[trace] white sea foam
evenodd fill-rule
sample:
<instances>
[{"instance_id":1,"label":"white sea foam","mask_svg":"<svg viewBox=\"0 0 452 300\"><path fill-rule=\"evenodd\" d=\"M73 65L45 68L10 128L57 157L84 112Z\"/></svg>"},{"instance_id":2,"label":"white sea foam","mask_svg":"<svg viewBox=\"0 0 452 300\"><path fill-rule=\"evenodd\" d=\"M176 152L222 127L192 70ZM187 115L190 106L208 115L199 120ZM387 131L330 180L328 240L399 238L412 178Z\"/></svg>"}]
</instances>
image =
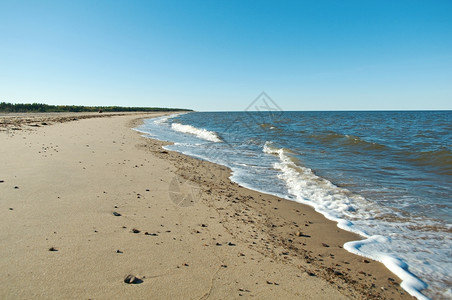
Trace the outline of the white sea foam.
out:
<instances>
[{"instance_id":1,"label":"white sea foam","mask_svg":"<svg viewBox=\"0 0 452 300\"><path fill-rule=\"evenodd\" d=\"M173 123L172 122L171 127L173 130L194 135L202 139L213 142L222 142L222 141L217 134L217 133L203 129L197 128L193 126L189 125L185 125L178 123Z\"/></svg>"},{"instance_id":2,"label":"white sea foam","mask_svg":"<svg viewBox=\"0 0 452 300\"><path fill-rule=\"evenodd\" d=\"M154 124L159 125L163 125L161 124L167 123L168 120L187 113L175 113L173 114L153 119Z\"/></svg>"},{"instance_id":3,"label":"white sea foam","mask_svg":"<svg viewBox=\"0 0 452 300\"><path fill-rule=\"evenodd\" d=\"M296 196L298 201L314 206L317 210L332 220L339 221L339 218L345 215L355 219L359 206L355 203L365 202L364 198L358 195L352 195L347 191L336 186L327 180L315 175L311 169L297 165L284 149L280 149L274 148L268 141L264 146L263 150L265 153L279 155L280 162L274 163L274 168L280 171L279 178L283 180L289 189L290 193ZM365 211L360 211L363 217L371 218L371 214ZM363 232L356 232L364 236L368 235ZM350 198L353 197L354 202Z\"/></svg>"},{"instance_id":4,"label":"white sea foam","mask_svg":"<svg viewBox=\"0 0 452 300\"><path fill-rule=\"evenodd\" d=\"M372 255L365 255L360 249L363 245L382 244L389 243L391 239L379 235L375 235L364 240L348 242L344 244L344 249L352 253L363 256L366 256L372 259L383 263L388 269L402 280L401 287L405 289L409 294L419 299L430 299L420 292L420 291L427 288L427 284L422 281L409 271L408 265L400 259L392 255L384 253L372 253Z\"/></svg>"},{"instance_id":5,"label":"white sea foam","mask_svg":"<svg viewBox=\"0 0 452 300\"><path fill-rule=\"evenodd\" d=\"M339 228L356 233L364 237L364 240L349 242L343 246L346 250L355 254L367 257L381 262L392 272L402 280L401 287L413 296L419 299L429 299L420 292L420 291L426 288L426 284L409 271L408 265L398 258L389 254L381 252L364 253L360 248L366 245L370 245L374 248L380 248L386 244L392 242L390 238L379 235L371 235L357 228L353 222L344 219L344 217L351 220L359 218L372 219L373 210L367 209L371 203L367 203L365 199L358 195L354 195L345 190L338 187L327 180L317 176L313 173L311 169L297 165L291 158L284 149L279 149L275 147L270 143L266 142L263 148L263 152L279 156L279 162L274 164L274 168L282 172L277 176L285 181L288 191L295 197L298 202L312 206L316 211L321 213L327 218L337 222Z\"/></svg>"}]
</instances>

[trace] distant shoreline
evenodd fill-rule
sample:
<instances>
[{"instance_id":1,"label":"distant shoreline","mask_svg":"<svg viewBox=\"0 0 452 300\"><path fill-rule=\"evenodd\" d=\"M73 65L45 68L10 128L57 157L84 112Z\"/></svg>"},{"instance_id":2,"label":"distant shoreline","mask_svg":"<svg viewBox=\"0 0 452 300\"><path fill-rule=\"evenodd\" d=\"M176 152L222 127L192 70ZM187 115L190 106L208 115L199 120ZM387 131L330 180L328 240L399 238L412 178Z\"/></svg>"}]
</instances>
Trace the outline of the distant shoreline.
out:
<instances>
[{"instance_id":1,"label":"distant shoreline","mask_svg":"<svg viewBox=\"0 0 452 300\"><path fill-rule=\"evenodd\" d=\"M12 103L0 102L0 113L39 113L62 112L100 112L98 113L107 112L151 112L184 111L193 111L189 109L175 108L147 107L137 107L115 106L92 106L70 105L51 105L40 103Z\"/></svg>"}]
</instances>

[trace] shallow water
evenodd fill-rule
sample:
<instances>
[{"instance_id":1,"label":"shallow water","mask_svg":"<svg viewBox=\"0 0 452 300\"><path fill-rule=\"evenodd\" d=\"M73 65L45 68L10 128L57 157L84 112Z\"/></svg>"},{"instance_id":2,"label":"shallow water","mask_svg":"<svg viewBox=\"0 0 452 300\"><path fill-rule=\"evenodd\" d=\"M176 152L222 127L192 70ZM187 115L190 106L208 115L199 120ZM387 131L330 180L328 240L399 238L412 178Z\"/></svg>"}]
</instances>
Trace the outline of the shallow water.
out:
<instances>
[{"instance_id":1,"label":"shallow water","mask_svg":"<svg viewBox=\"0 0 452 300\"><path fill-rule=\"evenodd\" d=\"M327 217L338 222L338 226L362 235L368 240L345 244L347 250L381 261L404 281L402 287L419 298L424 297L418 291L431 298L452 298L452 200L452 112L416 112L244 112L192 113L147 120L138 129L155 138L176 143L166 148L228 166L233 170L232 180L247 187L310 205Z\"/></svg>"}]
</instances>

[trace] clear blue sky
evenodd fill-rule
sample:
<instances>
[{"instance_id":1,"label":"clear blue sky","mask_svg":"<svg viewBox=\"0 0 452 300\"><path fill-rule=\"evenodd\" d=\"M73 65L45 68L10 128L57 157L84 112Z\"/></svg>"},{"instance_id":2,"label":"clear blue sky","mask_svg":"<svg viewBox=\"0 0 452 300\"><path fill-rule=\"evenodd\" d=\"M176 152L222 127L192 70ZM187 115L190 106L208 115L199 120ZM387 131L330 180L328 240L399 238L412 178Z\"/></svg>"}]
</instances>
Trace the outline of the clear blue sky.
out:
<instances>
[{"instance_id":1,"label":"clear blue sky","mask_svg":"<svg viewBox=\"0 0 452 300\"><path fill-rule=\"evenodd\" d=\"M244 110L263 90L284 110L452 109L452 1L366 1L245 1L176 1L172 0L152 1L81 1L44 1L0 0L0 102L36 102L57 104L182 107L198 110Z\"/></svg>"}]
</instances>

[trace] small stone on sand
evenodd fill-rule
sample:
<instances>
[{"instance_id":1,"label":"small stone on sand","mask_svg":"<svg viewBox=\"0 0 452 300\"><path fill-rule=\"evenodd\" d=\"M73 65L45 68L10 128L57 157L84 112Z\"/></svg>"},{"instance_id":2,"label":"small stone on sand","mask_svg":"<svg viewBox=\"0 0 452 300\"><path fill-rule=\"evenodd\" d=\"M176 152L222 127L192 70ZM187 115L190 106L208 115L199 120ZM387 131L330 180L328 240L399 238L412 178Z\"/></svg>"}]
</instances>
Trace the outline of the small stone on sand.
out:
<instances>
[{"instance_id":1,"label":"small stone on sand","mask_svg":"<svg viewBox=\"0 0 452 300\"><path fill-rule=\"evenodd\" d=\"M49 247L49 251L58 251L55 247L51 247L50 249Z\"/></svg>"},{"instance_id":2,"label":"small stone on sand","mask_svg":"<svg viewBox=\"0 0 452 300\"><path fill-rule=\"evenodd\" d=\"M130 274L125 277L124 282L128 284L137 284L142 282L142 280L133 275Z\"/></svg>"},{"instance_id":3,"label":"small stone on sand","mask_svg":"<svg viewBox=\"0 0 452 300\"><path fill-rule=\"evenodd\" d=\"M121 216L121 214L117 212L113 212L113 215L116 216Z\"/></svg>"}]
</instances>

